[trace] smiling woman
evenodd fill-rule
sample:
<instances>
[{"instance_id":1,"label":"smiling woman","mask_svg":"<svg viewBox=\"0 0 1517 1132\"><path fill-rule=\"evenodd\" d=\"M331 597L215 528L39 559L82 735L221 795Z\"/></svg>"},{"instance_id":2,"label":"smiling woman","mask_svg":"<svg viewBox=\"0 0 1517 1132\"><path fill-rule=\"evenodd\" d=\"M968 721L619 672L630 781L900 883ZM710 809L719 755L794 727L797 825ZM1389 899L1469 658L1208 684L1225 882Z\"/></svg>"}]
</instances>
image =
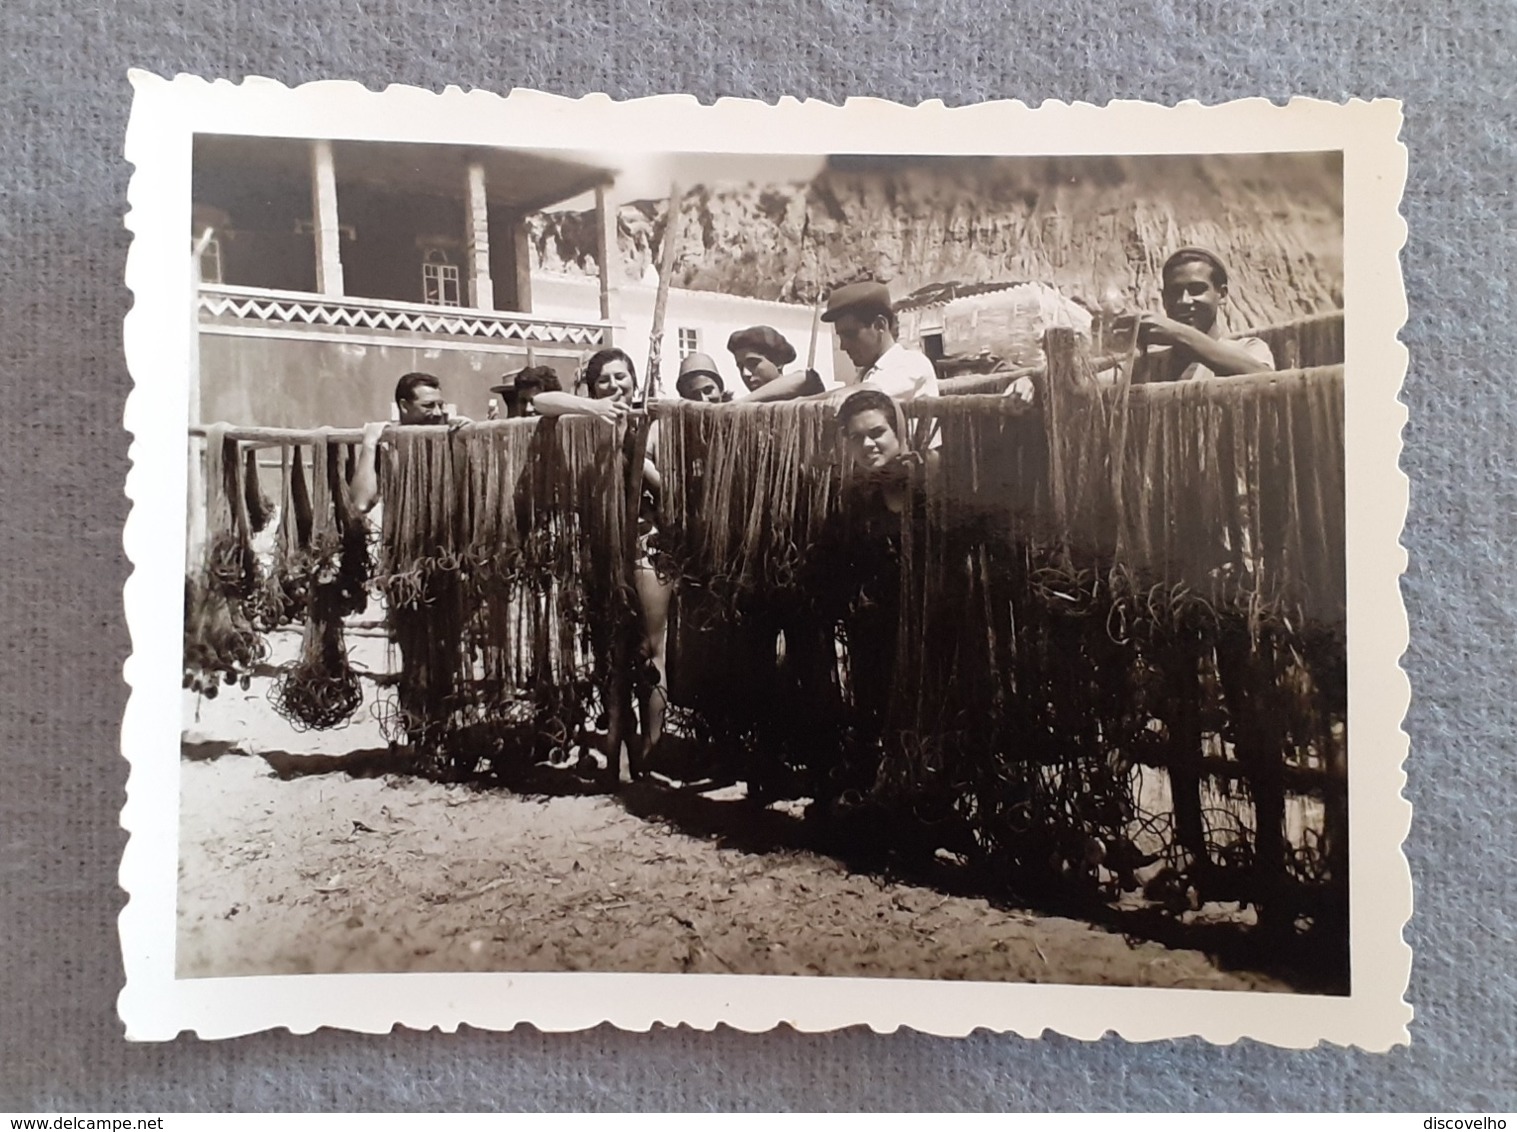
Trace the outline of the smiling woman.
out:
<instances>
[{"instance_id":1,"label":"smiling woman","mask_svg":"<svg viewBox=\"0 0 1517 1132\"><path fill-rule=\"evenodd\" d=\"M872 390L864 390L851 395L844 403L838 414L839 428L853 459L863 468L872 472L882 471L904 453L895 403L886 395Z\"/></svg>"},{"instance_id":2,"label":"smiling woman","mask_svg":"<svg viewBox=\"0 0 1517 1132\"><path fill-rule=\"evenodd\" d=\"M639 673L639 701L642 732L640 748L632 749L630 775L640 774L646 758L662 737L666 700L665 651L667 622L672 585L652 567L649 550L661 481L655 461L657 432L649 431L638 517L638 559L633 577L642 627L642 655L646 664ZM587 362L584 381L589 397L548 390L534 395L532 405L542 417L591 416L612 423L623 421L637 398L638 381L634 363L626 351L613 347L596 352Z\"/></svg>"}]
</instances>

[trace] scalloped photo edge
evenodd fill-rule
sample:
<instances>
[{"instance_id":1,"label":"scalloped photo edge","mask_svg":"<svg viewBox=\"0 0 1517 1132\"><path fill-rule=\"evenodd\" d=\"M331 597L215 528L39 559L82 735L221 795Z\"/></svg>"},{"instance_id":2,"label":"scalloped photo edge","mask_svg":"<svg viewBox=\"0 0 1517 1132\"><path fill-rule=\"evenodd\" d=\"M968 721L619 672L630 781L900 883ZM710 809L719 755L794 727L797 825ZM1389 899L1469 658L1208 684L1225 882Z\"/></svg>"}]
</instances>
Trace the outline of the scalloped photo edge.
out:
<instances>
[{"instance_id":1,"label":"scalloped photo edge","mask_svg":"<svg viewBox=\"0 0 1517 1132\"><path fill-rule=\"evenodd\" d=\"M601 94L572 99L534 91L428 90L395 85L378 92L349 81L315 82L292 88L262 77L233 82L132 71L134 99L124 148L132 170L125 223L132 235L125 279L133 297L123 333L132 384L123 424L131 438L125 549L133 567L122 597L133 649L123 668L130 690L120 740L131 769L120 823L129 835L118 875L129 899L118 920L126 977L117 1005L128 1039L165 1042L187 1032L208 1040L279 1028L305 1034L323 1026L372 1033L408 1028L574 1031L606 1024L638 1032L656 1025L816 1032L856 1026L960 1037L981 1029L1036 1038L1049 1031L1093 1042L1109 1034L1144 1042L1194 1036L1223 1045L1246 1039L1299 1049L1325 1043L1379 1052L1408 1042L1412 1009L1405 999L1413 953L1402 934L1412 910L1412 877L1402 847L1412 816L1403 788L1409 684L1399 664L1410 633L1400 587L1409 484L1399 465L1407 352L1397 338L1407 312L1399 255L1407 230L1399 209L1407 168L1398 101L1243 100L1217 105L1126 102L906 106L873 98L845 102L720 99L708 106L684 94L615 101ZM192 143L196 134L483 146L612 154L677 151L681 154L975 156L1097 156L1341 151L1343 184L1348 704L1349 917L1351 986L1343 995L825 976L470 971L179 977L176 966L181 804L181 725L187 477L184 441L194 338L195 283L185 255L191 219Z\"/></svg>"}]
</instances>

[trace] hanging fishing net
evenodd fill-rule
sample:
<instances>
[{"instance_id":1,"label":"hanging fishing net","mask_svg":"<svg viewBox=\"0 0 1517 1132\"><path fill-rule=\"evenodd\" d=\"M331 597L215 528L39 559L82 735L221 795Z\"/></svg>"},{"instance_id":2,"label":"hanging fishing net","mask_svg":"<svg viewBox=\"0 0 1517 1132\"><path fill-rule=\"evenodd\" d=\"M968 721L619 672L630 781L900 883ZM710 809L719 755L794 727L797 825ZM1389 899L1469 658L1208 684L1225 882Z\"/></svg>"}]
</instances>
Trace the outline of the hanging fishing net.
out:
<instances>
[{"instance_id":1,"label":"hanging fishing net","mask_svg":"<svg viewBox=\"0 0 1517 1132\"><path fill-rule=\"evenodd\" d=\"M585 418L497 421L458 430L400 430L384 482L385 513L377 588L385 597L390 635L397 649L400 679L387 721L392 737L416 749L420 765L451 776L501 772L511 764L559 758L612 712L618 676L613 662L635 616L630 577L629 442L635 443L634 429Z\"/></svg>"},{"instance_id":2,"label":"hanging fishing net","mask_svg":"<svg viewBox=\"0 0 1517 1132\"><path fill-rule=\"evenodd\" d=\"M757 406L657 403L657 522L639 539L647 418L613 426L585 417L392 430L381 469L383 528L375 551L348 500L352 449L320 440L278 446L279 492L271 505L247 449L210 429L206 459L208 539L187 584L185 677L202 692L246 678L266 656L262 635L299 624L303 642L270 695L296 727L338 727L361 707L362 689L343 648L343 621L377 597L394 651L392 687L376 707L387 733L426 775L494 780L631 737L644 668L634 576L640 557L672 586L667 662L670 727L733 766L758 799L808 797L822 816L868 815L848 828L927 857L949 848L985 891L1031 899L1125 901L1180 919L1217 900L1254 906L1272 931L1313 931L1346 941L1347 823L1343 376L1341 315L1271 330L1278 355L1329 363L1254 377L1162 384L1099 381L1066 332L1050 331L1036 408L1002 395L1008 375L978 375L954 395L904 406L913 432L930 423L942 439L930 457L903 464L884 507L880 481L857 477L839 456L832 406L805 402ZM266 562L251 549L259 525L278 522Z\"/></svg>"},{"instance_id":3,"label":"hanging fishing net","mask_svg":"<svg viewBox=\"0 0 1517 1132\"><path fill-rule=\"evenodd\" d=\"M290 524L283 529L276 558L274 598L265 607L280 610L267 619L280 625L303 607L303 630L299 658L282 668L269 692L270 703L297 731L330 729L348 724L363 703L363 688L349 662L343 634L343 617L365 610L370 563L367 525L351 504L347 475L348 461L343 447L320 439L311 447L309 488L304 479L301 447L294 447L280 468L288 468Z\"/></svg>"},{"instance_id":4,"label":"hanging fishing net","mask_svg":"<svg viewBox=\"0 0 1517 1132\"><path fill-rule=\"evenodd\" d=\"M249 611L264 579L251 544L256 527L250 515L238 442L226 437L224 429L211 428L204 441L203 474L206 496L207 533L200 558L186 578L184 637L184 687L212 699L223 684L247 687L256 665L267 655L267 647L255 627Z\"/></svg>"}]
</instances>

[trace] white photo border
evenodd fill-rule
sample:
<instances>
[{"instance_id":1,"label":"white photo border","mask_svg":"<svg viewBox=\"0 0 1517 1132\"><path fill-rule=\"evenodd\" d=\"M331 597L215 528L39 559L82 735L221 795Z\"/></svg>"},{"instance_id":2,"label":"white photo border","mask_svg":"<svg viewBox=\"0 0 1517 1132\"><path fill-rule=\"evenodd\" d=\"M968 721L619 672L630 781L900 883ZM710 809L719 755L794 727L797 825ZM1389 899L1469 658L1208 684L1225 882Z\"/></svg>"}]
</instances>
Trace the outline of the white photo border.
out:
<instances>
[{"instance_id":1,"label":"white photo border","mask_svg":"<svg viewBox=\"0 0 1517 1132\"><path fill-rule=\"evenodd\" d=\"M379 93L353 82L315 82L292 88L261 77L235 83L136 71L125 157L135 166L129 190L127 282L135 301L125 321L125 350L134 385L124 412L131 443L125 550L134 567L123 594L134 649L123 670L131 689L121 732L130 771L121 824L130 834L119 876L130 899L118 919L127 981L117 1003L129 1040L170 1040L187 1030L209 1040L281 1027L301 1034L326 1026L379 1034L395 1027L578 1030L605 1023L636 1031L658 1024L765 1031L784 1023L807 1033L857 1025L957 1037L982 1028L1036 1038L1047 1030L1090 1041L1112 1032L1136 1042L1196 1035L1216 1044L1250 1039L1298 1049L1324 1042L1378 1051L1409 1042L1411 949L1401 934L1412 910L1412 875L1402 849L1412 812L1402 793L1410 685L1399 664L1410 633L1399 583L1407 558L1400 544L1410 485L1399 466L1407 351L1396 337L1408 314L1398 256L1407 233L1399 208L1407 170L1400 102L1245 99L1217 106L998 102L948 109L939 100L911 107L872 98L831 103L721 99L709 107L680 94L618 102L600 94L574 99L520 89L509 95L393 86ZM362 974L180 979L175 977L186 475L184 442L193 329L188 256L192 136L201 133L467 143L613 153L655 149L642 140L678 138L680 152L743 152L1010 155L1343 151L1346 342L1346 449L1348 614L1351 993L1347 996L864 978L550 973Z\"/></svg>"}]
</instances>

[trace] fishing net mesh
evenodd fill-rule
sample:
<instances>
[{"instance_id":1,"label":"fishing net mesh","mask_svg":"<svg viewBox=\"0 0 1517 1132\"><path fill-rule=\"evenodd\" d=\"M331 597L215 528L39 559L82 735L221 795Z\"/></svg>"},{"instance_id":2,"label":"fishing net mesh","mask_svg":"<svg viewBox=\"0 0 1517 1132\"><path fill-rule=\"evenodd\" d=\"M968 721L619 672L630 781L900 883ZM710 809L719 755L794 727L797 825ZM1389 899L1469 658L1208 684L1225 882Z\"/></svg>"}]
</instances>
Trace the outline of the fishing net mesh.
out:
<instances>
[{"instance_id":1,"label":"fishing net mesh","mask_svg":"<svg viewBox=\"0 0 1517 1132\"><path fill-rule=\"evenodd\" d=\"M667 664L671 725L738 767L755 794L811 797L825 814L865 806L876 834L957 854L990 890L1019 895L1123 897L1181 914L1209 900L1251 903L1274 924L1346 937L1347 827L1343 367L1329 364L1252 379L1137 386L1099 384L1052 331L1038 413L992 391L906 405L907 418L940 437L929 458L902 467L894 508L840 457L830 407L812 403L745 406L655 405L661 494L653 537L637 539L645 419L613 427L586 417L397 431L382 467L383 521L376 548L348 499L353 453L334 443L288 444L278 450L279 494L273 552L261 562L250 540L273 513L246 450L214 429L206 439L208 541L187 582L185 684L203 690L247 677L264 657L262 633L301 624L301 656L280 673L270 696L296 727L338 727L358 711L362 695L343 648L342 622L374 597L382 606L396 657L394 691L375 706L391 739L413 751L419 773L489 779L511 765L555 760L614 716L640 670L633 575L640 557L674 584ZM1341 321L1291 329L1297 357L1341 355Z\"/></svg>"}]
</instances>

